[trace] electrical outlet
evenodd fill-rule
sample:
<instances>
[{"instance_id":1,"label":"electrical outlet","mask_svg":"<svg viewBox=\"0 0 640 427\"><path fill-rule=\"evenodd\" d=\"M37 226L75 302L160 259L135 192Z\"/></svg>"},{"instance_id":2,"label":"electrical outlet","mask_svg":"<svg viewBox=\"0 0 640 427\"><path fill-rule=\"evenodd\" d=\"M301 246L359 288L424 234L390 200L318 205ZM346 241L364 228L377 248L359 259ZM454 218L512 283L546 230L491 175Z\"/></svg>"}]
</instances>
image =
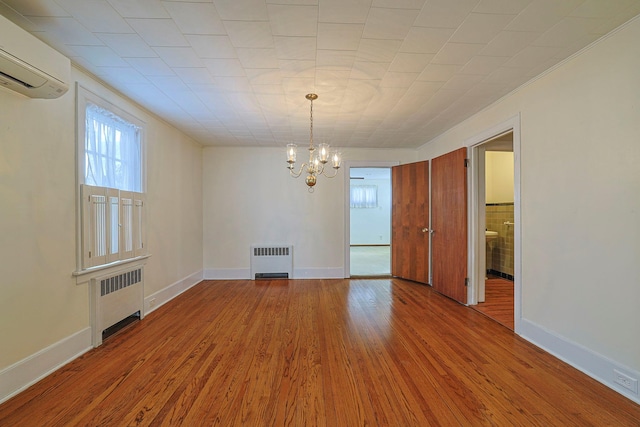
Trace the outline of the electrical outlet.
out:
<instances>
[{"instance_id":1,"label":"electrical outlet","mask_svg":"<svg viewBox=\"0 0 640 427\"><path fill-rule=\"evenodd\" d=\"M149 300L149 306L150 308L155 306L156 302L156 300L157 299L153 298Z\"/></svg>"},{"instance_id":2,"label":"electrical outlet","mask_svg":"<svg viewBox=\"0 0 640 427\"><path fill-rule=\"evenodd\" d=\"M638 394L638 380L627 375L615 369L614 370L614 382L633 392L633 393Z\"/></svg>"}]
</instances>

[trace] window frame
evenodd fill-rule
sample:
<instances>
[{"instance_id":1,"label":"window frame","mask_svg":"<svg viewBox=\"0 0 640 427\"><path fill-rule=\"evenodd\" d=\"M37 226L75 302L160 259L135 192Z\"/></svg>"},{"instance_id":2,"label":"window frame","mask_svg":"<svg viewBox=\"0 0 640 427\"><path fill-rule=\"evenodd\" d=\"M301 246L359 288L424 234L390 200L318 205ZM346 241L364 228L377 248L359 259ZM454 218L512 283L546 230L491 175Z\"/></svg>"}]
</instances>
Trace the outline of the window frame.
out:
<instances>
[{"instance_id":1,"label":"window frame","mask_svg":"<svg viewBox=\"0 0 640 427\"><path fill-rule=\"evenodd\" d=\"M86 185L85 178L86 158L85 154L86 122L86 109L88 104L93 104L108 111L133 124L139 128L140 160L140 193L102 187L92 187L96 188L102 188L110 195L118 194L119 215L122 215L122 195L141 194L136 200L143 200L139 210L134 201L133 209L140 215L140 220L143 225L142 229L137 231L139 236L146 239L146 209L142 208L146 203L147 166L146 123L131 113L76 83L76 216L76 270L73 275L80 275L90 271L100 270L126 263L136 259L148 257L146 243L143 248L135 248L127 253L127 257L122 256L123 252L119 250L119 254L110 254L104 257L103 263L85 260L85 249L88 242L85 242L86 234L90 233L87 229L86 221L82 215L86 216L85 201L83 195L83 189ZM122 231L118 236L119 246L123 246Z\"/></svg>"}]
</instances>

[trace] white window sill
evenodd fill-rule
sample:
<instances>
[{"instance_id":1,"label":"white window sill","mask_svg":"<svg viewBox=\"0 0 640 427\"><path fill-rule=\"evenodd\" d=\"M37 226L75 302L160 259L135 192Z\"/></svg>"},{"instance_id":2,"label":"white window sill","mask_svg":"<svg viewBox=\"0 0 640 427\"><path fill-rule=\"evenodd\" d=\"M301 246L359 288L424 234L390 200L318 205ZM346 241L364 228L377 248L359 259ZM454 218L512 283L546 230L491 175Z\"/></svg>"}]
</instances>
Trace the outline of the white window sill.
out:
<instances>
[{"instance_id":1,"label":"white window sill","mask_svg":"<svg viewBox=\"0 0 640 427\"><path fill-rule=\"evenodd\" d=\"M114 274L122 270L129 269L133 265L137 266L146 264L147 259L152 255L148 254L128 259L116 261L108 264L93 267L82 270L75 270L72 274L76 279L76 284L79 285L87 283L97 277Z\"/></svg>"}]
</instances>

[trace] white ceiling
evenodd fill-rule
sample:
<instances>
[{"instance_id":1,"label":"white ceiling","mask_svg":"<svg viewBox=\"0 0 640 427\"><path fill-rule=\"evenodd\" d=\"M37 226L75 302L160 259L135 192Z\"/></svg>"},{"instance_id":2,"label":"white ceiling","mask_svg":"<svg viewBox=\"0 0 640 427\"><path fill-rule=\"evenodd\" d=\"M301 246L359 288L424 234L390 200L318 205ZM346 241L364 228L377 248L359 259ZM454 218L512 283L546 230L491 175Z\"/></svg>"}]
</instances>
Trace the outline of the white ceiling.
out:
<instances>
[{"instance_id":1,"label":"white ceiling","mask_svg":"<svg viewBox=\"0 0 640 427\"><path fill-rule=\"evenodd\" d=\"M0 0L0 13L70 57L72 61L206 145L249 146L283 146L288 142L309 143L309 103L304 96L311 91L320 95L314 103L314 137L338 147L418 147L483 108L640 13L640 0L202 0L180 1L142 0Z\"/></svg>"}]
</instances>

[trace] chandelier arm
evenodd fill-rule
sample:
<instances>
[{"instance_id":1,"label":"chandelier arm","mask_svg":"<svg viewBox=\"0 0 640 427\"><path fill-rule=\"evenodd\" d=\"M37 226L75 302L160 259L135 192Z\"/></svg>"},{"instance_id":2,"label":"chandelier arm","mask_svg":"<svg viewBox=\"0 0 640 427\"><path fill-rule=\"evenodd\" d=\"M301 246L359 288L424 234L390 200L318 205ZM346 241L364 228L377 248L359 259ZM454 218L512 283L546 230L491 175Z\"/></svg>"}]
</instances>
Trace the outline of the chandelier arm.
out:
<instances>
[{"instance_id":1,"label":"chandelier arm","mask_svg":"<svg viewBox=\"0 0 640 427\"><path fill-rule=\"evenodd\" d=\"M290 168L289 166L290 174L290 175L295 178L296 178L300 177L307 166L307 163L303 163L297 172L294 171L293 165L292 164Z\"/></svg>"},{"instance_id":2,"label":"chandelier arm","mask_svg":"<svg viewBox=\"0 0 640 427\"><path fill-rule=\"evenodd\" d=\"M338 172L338 168L334 168L334 172L333 175L327 175L323 169L322 174L322 175L326 177L327 178L333 178L337 176Z\"/></svg>"}]
</instances>

